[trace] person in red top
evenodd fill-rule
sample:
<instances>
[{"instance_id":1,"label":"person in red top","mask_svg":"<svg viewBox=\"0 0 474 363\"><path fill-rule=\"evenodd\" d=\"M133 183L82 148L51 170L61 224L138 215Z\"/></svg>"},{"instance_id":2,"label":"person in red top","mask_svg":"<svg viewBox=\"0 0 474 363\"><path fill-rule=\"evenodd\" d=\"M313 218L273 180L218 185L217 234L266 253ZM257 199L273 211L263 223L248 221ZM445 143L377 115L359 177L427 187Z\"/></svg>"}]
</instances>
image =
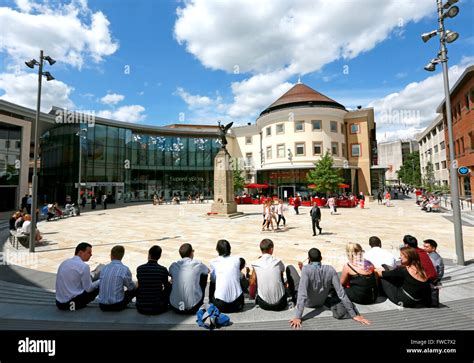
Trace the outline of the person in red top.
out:
<instances>
[{"instance_id":1,"label":"person in red top","mask_svg":"<svg viewBox=\"0 0 474 363\"><path fill-rule=\"evenodd\" d=\"M431 282L435 282L438 278L437 273L433 264L427 252L420 248L418 248L418 243L416 238L410 235L405 235L403 238L403 242L405 246L411 247L415 249L420 259L422 266L425 271L427 277Z\"/></svg>"}]
</instances>

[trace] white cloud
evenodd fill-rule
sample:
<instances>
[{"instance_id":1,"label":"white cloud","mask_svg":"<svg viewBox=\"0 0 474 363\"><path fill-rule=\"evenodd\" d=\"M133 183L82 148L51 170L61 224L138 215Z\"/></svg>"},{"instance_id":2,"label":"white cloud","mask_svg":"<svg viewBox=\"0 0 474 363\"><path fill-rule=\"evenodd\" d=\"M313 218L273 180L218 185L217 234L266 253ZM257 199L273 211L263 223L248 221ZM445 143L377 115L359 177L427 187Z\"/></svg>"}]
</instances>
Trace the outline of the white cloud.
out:
<instances>
[{"instance_id":1,"label":"white cloud","mask_svg":"<svg viewBox=\"0 0 474 363\"><path fill-rule=\"evenodd\" d=\"M289 85L288 81L292 76L318 71L325 65L337 59L351 59L373 48L392 34L403 34L401 26L416 21L433 12L432 0L421 0L414 2L409 0L359 1L336 1L310 0L284 1L264 0L256 2L252 0L235 0L231 1L209 0L188 0L177 11L177 19L174 30L175 38L207 68L229 72L250 73L250 79L232 83L233 102L229 107L229 116L249 119L253 118L265 107L274 100L273 95ZM255 85L255 81L261 81L265 85Z\"/></svg>"},{"instance_id":2,"label":"white cloud","mask_svg":"<svg viewBox=\"0 0 474 363\"><path fill-rule=\"evenodd\" d=\"M122 106L115 110L104 110L97 112L97 116L114 120L122 121L126 122L135 123L139 122L145 119L146 115L144 114L145 108L140 105L131 105L127 106Z\"/></svg>"},{"instance_id":3,"label":"white cloud","mask_svg":"<svg viewBox=\"0 0 474 363\"><path fill-rule=\"evenodd\" d=\"M2 73L0 76L0 89L4 91L0 98L10 102L34 109L36 110L37 92L37 75L32 73L24 73L14 74ZM74 108L74 104L69 97L74 88L73 88L58 80L54 80L48 82L44 80L42 84L41 111L45 112L49 112L53 105L70 109Z\"/></svg>"},{"instance_id":4,"label":"white cloud","mask_svg":"<svg viewBox=\"0 0 474 363\"><path fill-rule=\"evenodd\" d=\"M104 104L110 105L114 105L124 100L125 97L126 96L114 93L112 94L108 94L100 99L100 102Z\"/></svg>"},{"instance_id":5,"label":"white cloud","mask_svg":"<svg viewBox=\"0 0 474 363\"><path fill-rule=\"evenodd\" d=\"M188 105L190 109L195 109L210 106L216 102L218 102L218 100L213 100L207 96L193 95L185 91L182 87L178 87L176 93L176 94L182 98L184 102Z\"/></svg>"},{"instance_id":6,"label":"white cloud","mask_svg":"<svg viewBox=\"0 0 474 363\"><path fill-rule=\"evenodd\" d=\"M407 84L402 90L387 95L368 104L368 107L374 107L375 113L375 119L377 123L377 141L383 140L388 141L404 137L411 134L411 138L414 138L416 132L422 131L437 116L436 109L443 100L444 96L443 76L439 66L437 73L419 82L414 82ZM474 57L463 57L459 64L450 67L449 72L450 87L452 87L462 74L466 67L474 63Z\"/></svg>"},{"instance_id":7,"label":"white cloud","mask_svg":"<svg viewBox=\"0 0 474 363\"><path fill-rule=\"evenodd\" d=\"M26 59L38 58L38 49L44 49L46 55L48 55L59 61L81 69L87 58L96 63L100 62L104 57L115 53L118 48L118 42L112 39L109 27L110 23L104 14L100 11L94 12L88 8L86 0L74 0L67 4L58 4L54 6L49 2L40 5L34 1L22 0L17 0L18 10L7 7L0 7L0 23L2 27L0 34L0 52L6 52L11 62L18 64Z\"/></svg>"}]
</instances>

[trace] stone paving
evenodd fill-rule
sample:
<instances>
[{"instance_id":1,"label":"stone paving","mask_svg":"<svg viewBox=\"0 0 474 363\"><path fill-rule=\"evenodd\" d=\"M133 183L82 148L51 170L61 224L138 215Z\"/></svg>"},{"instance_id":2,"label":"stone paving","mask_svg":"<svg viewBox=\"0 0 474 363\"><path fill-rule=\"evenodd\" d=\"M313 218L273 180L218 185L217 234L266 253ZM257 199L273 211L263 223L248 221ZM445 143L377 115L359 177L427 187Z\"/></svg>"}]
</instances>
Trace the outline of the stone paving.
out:
<instances>
[{"instance_id":1,"label":"stone paving","mask_svg":"<svg viewBox=\"0 0 474 363\"><path fill-rule=\"evenodd\" d=\"M292 207L286 211L287 229L277 232L261 232L262 207L258 205L239 205L238 210L246 214L242 217L231 219L209 217L206 213L210 211L211 204L153 205L132 205L121 208L91 211L78 216L51 222L41 222L38 226L44 237L45 243L37 248L33 259L19 259L16 264L42 271L55 273L60 263L74 254L74 249L78 242L87 241L93 245L93 256L90 261L92 268L99 263L108 263L110 250L116 244L124 244L126 251L123 262L129 266L134 276L138 265L146 262L148 248L157 243L164 250L159 263L167 267L179 258L178 249L183 242L190 242L195 250L195 258L207 264L217 255L215 248L218 239L226 239L231 243L233 255L242 256L249 263L260 255L259 243L262 238L271 238L275 244L275 256L282 259L285 264L294 264L306 258L308 249L315 246L323 252L323 263L333 264L339 272L346 261L345 246L347 242L357 242L367 249L369 236L376 235L381 238L383 247L397 255L404 234L413 234L420 242L430 237L439 243L438 251L444 258L455 259L455 251L453 225L440 213L423 213L412 199L394 201L394 207L386 207L373 202L368 202L365 209L355 208L339 208L337 215L331 215L328 209L322 208L322 235L312 236L309 207L300 207L300 215L295 215ZM474 259L474 227L463 227L465 260ZM16 252L8 242L4 247L12 256ZM21 252L28 253L27 249L21 248Z\"/></svg>"}]
</instances>

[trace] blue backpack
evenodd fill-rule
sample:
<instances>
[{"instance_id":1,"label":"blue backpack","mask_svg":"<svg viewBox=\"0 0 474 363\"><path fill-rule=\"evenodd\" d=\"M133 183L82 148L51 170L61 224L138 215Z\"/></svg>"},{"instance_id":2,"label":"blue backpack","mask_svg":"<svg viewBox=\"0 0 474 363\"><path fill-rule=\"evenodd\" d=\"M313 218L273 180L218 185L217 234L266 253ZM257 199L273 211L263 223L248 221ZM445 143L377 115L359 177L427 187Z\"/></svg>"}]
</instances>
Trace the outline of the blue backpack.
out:
<instances>
[{"instance_id":1,"label":"blue backpack","mask_svg":"<svg viewBox=\"0 0 474 363\"><path fill-rule=\"evenodd\" d=\"M196 323L197 321L199 327L203 327L210 330L221 327L230 325L230 320L229 316L219 312L218 308L213 305L214 304L209 304L209 307L206 309L204 304L198 311L197 314L197 318Z\"/></svg>"}]
</instances>

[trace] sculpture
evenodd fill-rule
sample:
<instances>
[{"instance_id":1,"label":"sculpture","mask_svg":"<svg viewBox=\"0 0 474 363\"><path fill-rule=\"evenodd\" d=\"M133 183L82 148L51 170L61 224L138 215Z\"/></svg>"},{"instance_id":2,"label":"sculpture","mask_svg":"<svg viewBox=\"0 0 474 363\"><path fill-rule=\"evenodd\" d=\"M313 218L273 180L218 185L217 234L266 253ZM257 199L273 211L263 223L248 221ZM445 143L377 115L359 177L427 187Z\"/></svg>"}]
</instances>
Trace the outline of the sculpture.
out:
<instances>
[{"instance_id":1,"label":"sculpture","mask_svg":"<svg viewBox=\"0 0 474 363\"><path fill-rule=\"evenodd\" d=\"M233 123L234 122L232 122L225 126L223 124L222 126L220 121L218 121L218 123L220 131L220 136L222 145L222 149L223 147L225 150L227 144L226 135L228 130L232 127Z\"/></svg>"}]
</instances>

